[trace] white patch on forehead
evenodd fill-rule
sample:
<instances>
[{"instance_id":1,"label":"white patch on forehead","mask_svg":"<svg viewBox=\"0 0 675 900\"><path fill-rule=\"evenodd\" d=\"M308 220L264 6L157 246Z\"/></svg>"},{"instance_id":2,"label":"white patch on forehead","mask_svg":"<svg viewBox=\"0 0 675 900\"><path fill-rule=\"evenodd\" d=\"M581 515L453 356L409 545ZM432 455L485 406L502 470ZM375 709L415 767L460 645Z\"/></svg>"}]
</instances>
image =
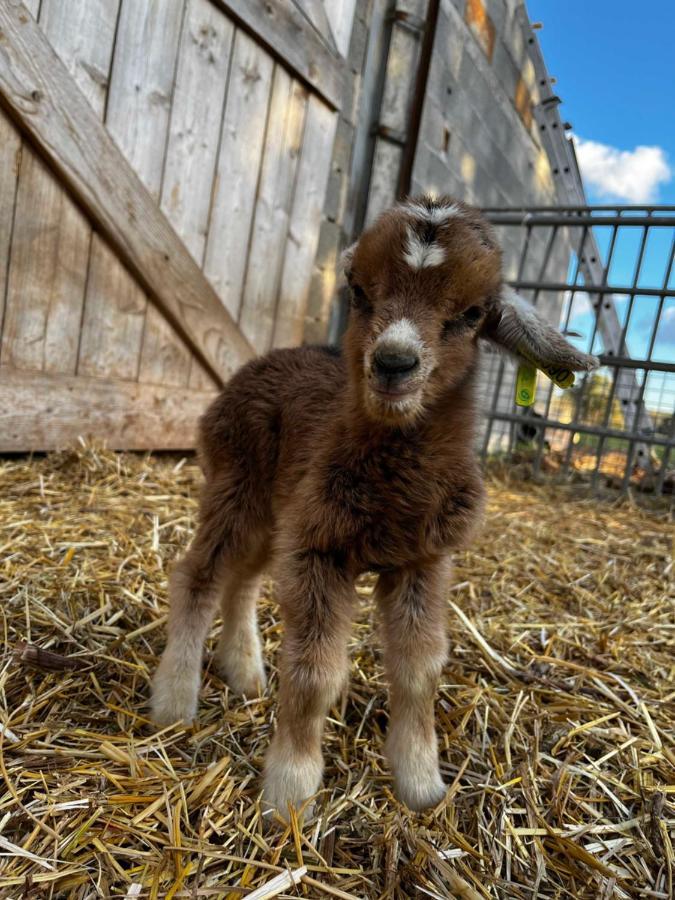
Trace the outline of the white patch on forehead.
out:
<instances>
[{"instance_id":1,"label":"white patch on forehead","mask_svg":"<svg viewBox=\"0 0 675 900\"><path fill-rule=\"evenodd\" d=\"M453 203L448 206L434 206L430 208L419 202L415 201L409 201L401 206L404 211L411 214L417 218L435 225L439 225L451 218L460 217L464 214L462 209L458 204Z\"/></svg>"},{"instance_id":2,"label":"white patch on forehead","mask_svg":"<svg viewBox=\"0 0 675 900\"><path fill-rule=\"evenodd\" d=\"M401 318L388 326L379 336L377 340L377 344L386 344L389 346L399 346L404 348L408 348L412 346L420 347L422 343L420 335L415 325L408 318Z\"/></svg>"},{"instance_id":3,"label":"white patch on forehead","mask_svg":"<svg viewBox=\"0 0 675 900\"><path fill-rule=\"evenodd\" d=\"M412 268L418 270L423 268L441 265L445 259L445 252L442 246L437 243L425 243L416 233L412 227L408 224L407 229L407 244L404 256L405 262Z\"/></svg>"}]
</instances>

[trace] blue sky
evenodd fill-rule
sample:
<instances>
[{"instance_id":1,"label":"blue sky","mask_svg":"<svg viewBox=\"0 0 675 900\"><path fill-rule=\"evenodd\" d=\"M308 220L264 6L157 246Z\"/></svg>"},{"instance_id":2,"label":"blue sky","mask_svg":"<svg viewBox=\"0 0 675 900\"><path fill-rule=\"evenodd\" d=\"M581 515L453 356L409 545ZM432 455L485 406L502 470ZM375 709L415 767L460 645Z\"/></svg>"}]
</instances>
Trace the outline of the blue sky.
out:
<instances>
[{"instance_id":1,"label":"blue sky","mask_svg":"<svg viewBox=\"0 0 675 900\"><path fill-rule=\"evenodd\" d=\"M640 4L632 0L526 0L532 22L542 22L544 27L538 34L550 74L557 78L556 88L562 100L561 115L574 126L573 130L582 140L596 142L614 150L632 153L639 147L659 148L670 170L670 176L653 185L654 196L632 201L675 204L675 13L674 0L649 0ZM616 194L608 198L586 178L587 191L590 202L632 202ZM635 170L645 169L644 163Z\"/></svg>"},{"instance_id":2,"label":"blue sky","mask_svg":"<svg viewBox=\"0 0 675 900\"><path fill-rule=\"evenodd\" d=\"M544 23L537 33L550 74L558 80L554 88L562 100L561 117L572 124L577 143L577 153L589 204L675 204L675 0L650 0L641 4L631 0L526 0L531 21ZM635 357L646 355L658 299L637 297L627 335L628 351ZM650 235L639 285L643 287L660 287L674 230L663 229ZM627 284L632 280L640 229L621 230L608 283ZM675 357L675 299L666 300L653 354L655 359L672 362ZM654 374L648 380L647 401L656 408L672 402L672 377ZM593 318L584 297L580 295L573 309L571 326L583 334L591 333ZM618 315L625 321L626 298L617 298ZM609 234L596 234L602 251L606 248ZM675 285L675 273L669 281Z\"/></svg>"}]
</instances>

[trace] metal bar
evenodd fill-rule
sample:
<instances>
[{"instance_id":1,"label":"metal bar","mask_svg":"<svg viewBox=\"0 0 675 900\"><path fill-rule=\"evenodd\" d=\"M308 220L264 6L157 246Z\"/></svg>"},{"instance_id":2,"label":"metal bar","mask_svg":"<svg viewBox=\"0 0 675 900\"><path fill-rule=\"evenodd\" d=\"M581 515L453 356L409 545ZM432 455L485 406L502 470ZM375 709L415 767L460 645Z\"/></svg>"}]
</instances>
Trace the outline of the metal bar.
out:
<instances>
[{"instance_id":1,"label":"metal bar","mask_svg":"<svg viewBox=\"0 0 675 900\"><path fill-rule=\"evenodd\" d=\"M406 196L410 191L414 161L416 152L426 92L427 84L436 32L440 0L429 0L426 17L421 23L421 43L416 80L407 131L407 138L403 151L400 166L397 193L398 198ZM405 24L405 17L411 18L407 13L397 12L400 17L399 24Z\"/></svg>"},{"instance_id":2,"label":"metal bar","mask_svg":"<svg viewBox=\"0 0 675 900\"><path fill-rule=\"evenodd\" d=\"M505 362L503 357L500 357L491 406L493 412L498 409L500 392L505 368ZM532 231L528 226L524 240L518 266L518 278L522 275L527 257ZM482 447L481 455L484 459L487 454L488 447L492 432L493 419L489 419ZM510 436L510 444L513 436L513 429Z\"/></svg>"},{"instance_id":3,"label":"metal bar","mask_svg":"<svg viewBox=\"0 0 675 900\"><path fill-rule=\"evenodd\" d=\"M627 457L627 464L622 487L626 491L629 481L629 473L636 442L633 436L639 428L639 419L650 371L654 371L650 364L649 372L645 366L644 375L634 413ZM655 344L665 300L663 295L659 301L651 333L647 354L647 359L650 363ZM675 255L675 236L672 241L668 262L665 270L663 284L668 285ZM638 454L643 451L638 449Z\"/></svg>"},{"instance_id":4,"label":"metal bar","mask_svg":"<svg viewBox=\"0 0 675 900\"><path fill-rule=\"evenodd\" d=\"M615 225L612 228L612 233L606 263L603 268L602 281L601 287L606 286L614 255L619 226ZM601 294L598 294L594 306L595 310L594 323L589 351L591 354L599 327L604 305ZM596 450L596 456L595 465L591 481L594 490L597 486L598 479L602 457L602 449L599 441ZM615 350L609 350L610 354Z\"/></svg>"},{"instance_id":5,"label":"metal bar","mask_svg":"<svg viewBox=\"0 0 675 900\"><path fill-rule=\"evenodd\" d=\"M584 249L589 232L588 226L584 226L576 262L574 274L571 280L573 285L577 283L581 269L583 258ZM581 398L583 397L588 376L584 374L582 384L575 399L574 410L572 421L574 423L578 422L581 403ZM563 467L563 475L570 471L569 470L573 446L571 438L566 449ZM573 292L567 313L565 325L565 331L568 328L574 301L574 294Z\"/></svg>"},{"instance_id":6,"label":"metal bar","mask_svg":"<svg viewBox=\"0 0 675 900\"><path fill-rule=\"evenodd\" d=\"M539 281L544 279L546 271L559 229L559 226L552 226L539 274ZM537 441L537 448L533 468L535 474L539 473L541 465L541 460L544 448L545 436L545 429L540 429ZM548 385L545 404L544 418L548 418L550 414L550 407L553 394L553 382ZM540 293L537 289L533 298L533 306L536 306Z\"/></svg>"},{"instance_id":7,"label":"metal bar","mask_svg":"<svg viewBox=\"0 0 675 900\"><path fill-rule=\"evenodd\" d=\"M536 206L515 208L511 207L482 207L483 213L487 215L498 214L510 215L517 212L528 213L549 213L557 215L563 212L570 212L587 213L595 211L646 211L675 212L675 206L633 206L611 205L570 205L562 206Z\"/></svg>"},{"instance_id":8,"label":"metal bar","mask_svg":"<svg viewBox=\"0 0 675 900\"><path fill-rule=\"evenodd\" d=\"M574 217L557 214L553 215L538 215L527 212L521 215L511 213L500 216L488 215L489 220L496 225L526 225L530 226L551 225L576 225L599 226L625 225L631 227L642 227L654 225L675 227L675 216L653 216L649 215L624 218L617 216L582 216Z\"/></svg>"},{"instance_id":9,"label":"metal bar","mask_svg":"<svg viewBox=\"0 0 675 900\"><path fill-rule=\"evenodd\" d=\"M547 292L556 292L569 291L573 293L584 293L605 295L610 294L632 294L636 296L663 296L670 297L675 296L675 288L644 288L627 286L603 285L590 284L580 285L561 283L538 283L534 281L526 281L517 279L509 283L515 290L537 290Z\"/></svg>"},{"instance_id":10,"label":"metal bar","mask_svg":"<svg viewBox=\"0 0 675 900\"><path fill-rule=\"evenodd\" d=\"M633 280L625 320L616 352L625 355L625 343L635 301L635 293L642 268L649 228L644 226L637 259L634 271ZM613 370L612 382L603 417L603 426L607 426L611 418L614 401L623 370L619 366ZM605 436L600 438L597 450L596 468L593 475L599 472L605 445ZM632 463L632 455L629 451L626 456L626 463L624 472L623 485L628 485ZM627 408L632 397L625 399ZM638 401L636 409L641 410L642 406ZM624 425L627 425L627 416L624 414Z\"/></svg>"},{"instance_id":11,"label":"metal bar","mask_svg":"<svg viewBox=\"0 0 675 900\"><path fill-rule=\"evenodd\" d=\"M565 423L555 420L497 411L493 413L485 413L485 415L502 420L522 424L531 424L536 428L549 428L553 430L562 430L574 433L590 434L597 436L612 437L628 441L628 435L624 431L607 427L587 425L575 423ZM641 434L638 439L646 444L669 447L675 447L675 428L668 437L660 437L654 434Z\"/></svg>"}]
</instances>

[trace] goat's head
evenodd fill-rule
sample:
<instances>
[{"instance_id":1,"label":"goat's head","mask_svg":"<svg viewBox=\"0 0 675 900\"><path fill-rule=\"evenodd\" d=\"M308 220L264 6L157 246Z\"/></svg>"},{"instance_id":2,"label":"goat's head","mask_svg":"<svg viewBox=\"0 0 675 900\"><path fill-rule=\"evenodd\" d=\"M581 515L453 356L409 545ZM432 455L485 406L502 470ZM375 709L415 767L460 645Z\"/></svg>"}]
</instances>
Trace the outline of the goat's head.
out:
<instances>
[{"instance_id":1,"label":"goat's head","mask_svg":"<svg viewBox=\"0 0 675 900\"><path fill-rule=\"evenodd\" d=\"M515 352L520 350L543 364L563 365L574 370L590 368L596 361L573 348L564 338L502 284L501 253L491 227L475 209L452 199L423 197L403 203L381 215L343 255L343 264L352 295L352 307L344 347L359 398L371 418L395 425L412 421L445 391L463 381L476 360L478 337L489 339Z\"/></svg>"}]
</instances>

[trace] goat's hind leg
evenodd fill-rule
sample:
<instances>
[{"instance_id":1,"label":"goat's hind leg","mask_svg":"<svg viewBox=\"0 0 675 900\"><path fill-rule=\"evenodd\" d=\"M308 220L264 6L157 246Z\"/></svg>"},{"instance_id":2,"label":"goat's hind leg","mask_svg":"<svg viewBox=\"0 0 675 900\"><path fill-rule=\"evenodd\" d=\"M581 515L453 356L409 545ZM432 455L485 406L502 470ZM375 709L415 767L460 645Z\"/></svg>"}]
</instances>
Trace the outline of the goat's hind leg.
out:
<instances>
[{"instance_id":1,"label":"goat's hind leg","mask_svg":"<svg viewBox=\"0 0 675 900\"><path fill-rule=\"evenodd\" d=\"M225 560L221 556L221 550L209 546L201 528L187 553L175 566L169 580L169 596L170 606L167 629L167 643L153 680L152 703L153 720L161 726L180 720L190 724L196 716L204 645L223 588Z\"/></svg>"},{"instance_id":2,"label":"goat's hind leg","mask_svg":"<svg viewBox=\"0 0 675 900\"><path fill-rule=\"evenodd\" d=\"M260 636L257 621L256 605L260 593L261 577L257 572L231 570L225 581L221 598L222 627L215 653L216 666L232 690L248 697L255 697L265 688L266 678Z\"/></svg>"}]
</instances>

